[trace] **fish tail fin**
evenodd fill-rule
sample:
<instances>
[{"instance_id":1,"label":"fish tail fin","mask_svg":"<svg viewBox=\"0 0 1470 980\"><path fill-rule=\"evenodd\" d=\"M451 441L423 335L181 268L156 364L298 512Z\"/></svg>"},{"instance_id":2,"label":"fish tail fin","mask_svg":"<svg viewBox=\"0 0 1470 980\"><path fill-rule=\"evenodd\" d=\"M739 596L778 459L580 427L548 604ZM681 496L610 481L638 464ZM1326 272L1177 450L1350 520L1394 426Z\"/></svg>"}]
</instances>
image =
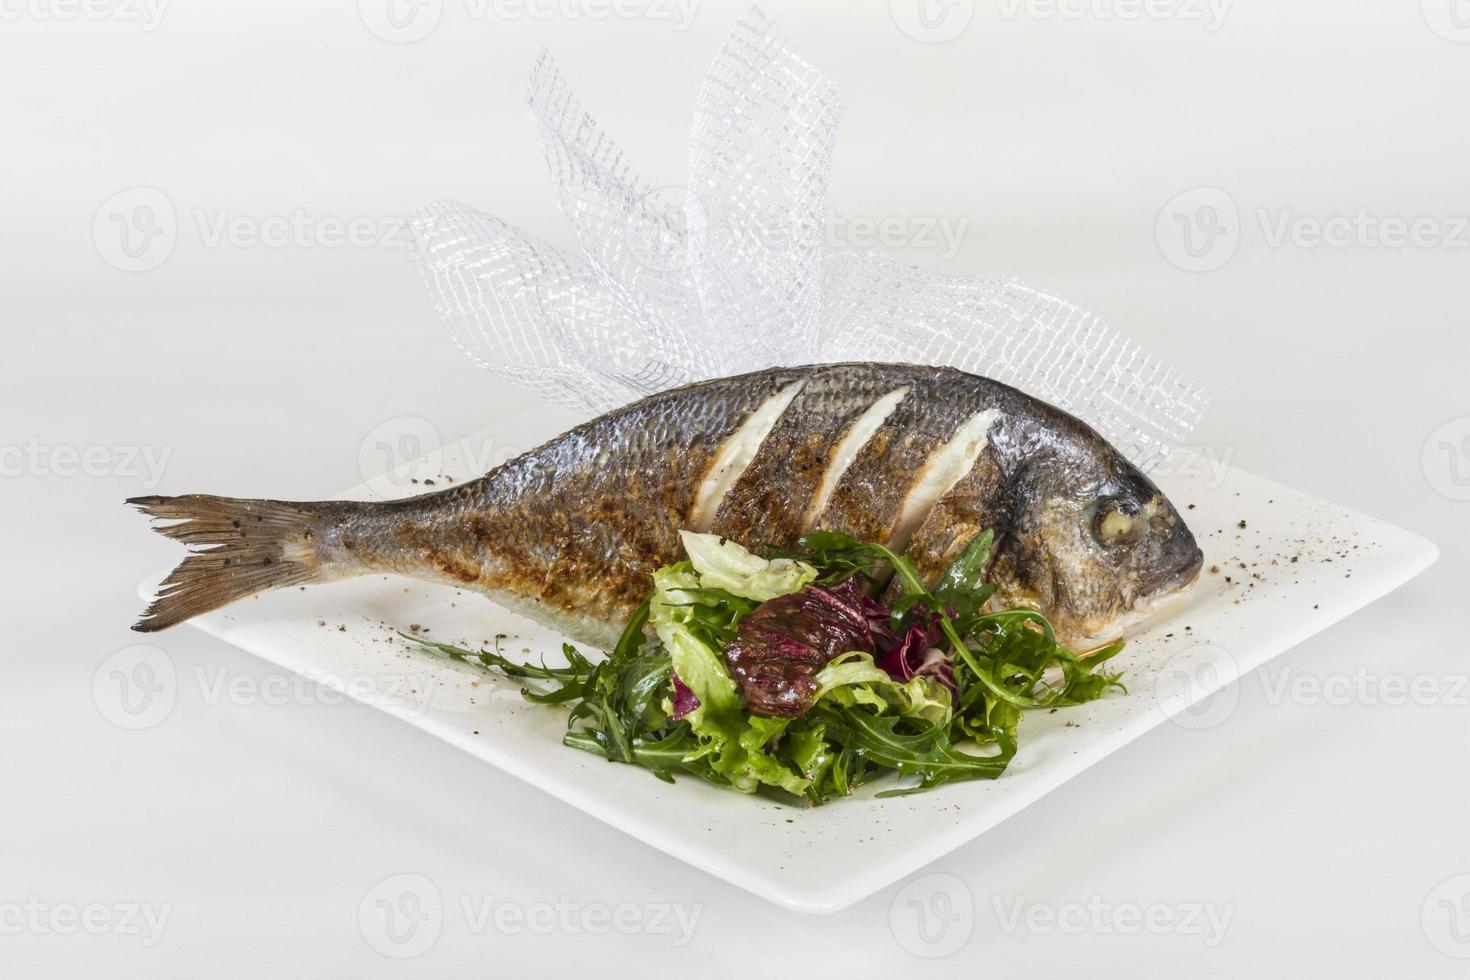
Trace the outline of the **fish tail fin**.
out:
<instances>
[{"instance_id":1,"label":"fish tail fin","mask_svg":"<svg viewBox=\"0 0 1470 980\"><path fill-rule=\"evenodd\" d=\"M161 583L158 593L133 629L144 633L161 630L244 597L271 589L339 577L340 572L327 557L320 531L331 525L327 521L349 505L335 502L299 503L202 495L136 497L126 501L156 520L173 522L155 525L155 531L195 548Z\"/></svg>"}]
</instances>

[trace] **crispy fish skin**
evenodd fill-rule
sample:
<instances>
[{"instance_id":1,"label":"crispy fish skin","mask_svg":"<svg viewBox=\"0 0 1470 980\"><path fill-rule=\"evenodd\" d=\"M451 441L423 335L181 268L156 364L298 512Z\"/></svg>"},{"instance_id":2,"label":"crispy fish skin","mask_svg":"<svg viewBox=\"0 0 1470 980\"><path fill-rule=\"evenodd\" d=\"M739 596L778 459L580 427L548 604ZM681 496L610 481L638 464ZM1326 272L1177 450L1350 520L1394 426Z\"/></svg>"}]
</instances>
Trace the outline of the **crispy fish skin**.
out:
<instances>
[{"instance_id":1,"label":"crispy fish skin","mask_svg":"<svg viewBox=\"0 0 1470 980\"><path fill-rule=\"evenodd\" d=\"M1202 556L1182 518L1150 481L1080 420L1002 384L952 369L909 365L843 364L774 369L661 392L577 427L475 480L440 492L388 503L297 503L204 496L134 498L131 502L168 524L161 533L210 550L190 555L172 574L135 629L158 630L260 590L387 571L472 589L579 639L607 647L651 586L652 571L681 558L677 531L694 523L758 549L790 546L808 529L834 529L907 549L926 575L935 575L983 528L997 534L990 575L999 586L998 602L1039 607L1072 640L1104 634L1129 613L1187 585L1198 573Z\"/></svg>"}]
</instances>

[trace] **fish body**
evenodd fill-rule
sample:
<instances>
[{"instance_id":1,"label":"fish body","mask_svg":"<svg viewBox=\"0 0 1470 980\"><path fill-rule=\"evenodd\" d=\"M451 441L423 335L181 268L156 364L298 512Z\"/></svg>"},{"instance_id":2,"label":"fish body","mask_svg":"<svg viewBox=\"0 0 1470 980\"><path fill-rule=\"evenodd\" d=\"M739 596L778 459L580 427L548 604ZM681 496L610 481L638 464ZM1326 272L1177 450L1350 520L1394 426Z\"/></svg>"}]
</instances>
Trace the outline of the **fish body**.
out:
<instances>
[{"instance_id":1,"label":"fish body","mask_svg":"<svg viewBox=\"0 0 1470 980\"><path fill-rule=\"evenodd\" d=\"M1189 584L1200 570L1201 553L1180 515L1153 483L1088 426L1062 411L1000 383L949 368L867 363L778 368L663 391L588 422L466 484L398 501L297 503L204 496L135 498L132 502L167 523L160 532L206 549L185 558L135 629L160 629L263 589L387 571L472 589L577 639L607 648L650 589L653 570L681 559L679 530L713 531L759 552L789 547L810 530L836 530L910 554L924 576L934 577L983 529L996 534L988 578L999 587L995 603L1039 608L1073 642L1106 634L1133 613Z\"/></svg>"}]
</instances>

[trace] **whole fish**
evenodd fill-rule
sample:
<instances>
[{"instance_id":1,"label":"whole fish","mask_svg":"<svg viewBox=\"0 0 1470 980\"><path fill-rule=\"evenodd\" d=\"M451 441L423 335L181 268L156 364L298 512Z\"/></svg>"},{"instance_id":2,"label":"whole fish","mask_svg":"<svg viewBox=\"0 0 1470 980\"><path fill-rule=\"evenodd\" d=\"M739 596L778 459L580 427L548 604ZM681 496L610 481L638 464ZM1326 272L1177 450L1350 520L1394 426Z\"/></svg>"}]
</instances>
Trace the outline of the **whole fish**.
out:
<instances>
[{"instance_id":1,"label":"whole fish","mask_svg":"<svg viewBox=\"0 0 1470 980\"><path fill-rule=\"evenodd\" d=\"M945 367L859 363L771 369L660 392L586 423L464 485L391 502L288 502L199 495L132 498L166 536L207 549L190 554L166 579L135 630L156 631L263 590L374 573L396 573L471 589L580 641L608 647L651 588L651 572L680 559L679 529L715 532L756 551L791 547L807 530L834 529L908 553L931 580L984 528L995 532L988 579L999 587L993 603L1038 608L1074 645L1103 636L1196 579L1203 558L1188 527L1156 486L1091 428L1061 410L994 381Z\"/></svg>"}]
</instances>

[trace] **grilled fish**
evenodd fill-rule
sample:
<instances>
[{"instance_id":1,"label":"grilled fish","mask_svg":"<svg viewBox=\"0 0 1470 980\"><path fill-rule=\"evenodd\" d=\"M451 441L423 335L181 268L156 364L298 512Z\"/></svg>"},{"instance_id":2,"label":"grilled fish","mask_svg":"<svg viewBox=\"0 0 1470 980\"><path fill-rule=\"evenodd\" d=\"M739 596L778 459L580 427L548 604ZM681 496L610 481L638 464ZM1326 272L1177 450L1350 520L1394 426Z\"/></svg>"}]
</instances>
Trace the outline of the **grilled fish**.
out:
<instances>
[{"instance_id":1,"label":"grilled fish","mask_svg":"<svg viewBox=\"0 0 1470 980\"><path fill-rule=\"evenodd\" d=\"M263 590L372 573L396 573L471 589L576 639L607 648L651 587L651 572L680 559L679 529L715 532L757 551L791 546L808 530L830 528L910 554L924 575L934 577L984 528L996 533L988 579L999 586L995 603L1036 607L1074 644L1115 632L1128 618L1195 580L1203 555L1178 512L1151 481L1082 421L1005 385L949 368L863 363L769 369L658 393L586 423L467 484L391 502L290 502L195 495L131 499L170 537L198 547L170 574L135 629L156 631Z\"/></svg>"}]
</instances>

